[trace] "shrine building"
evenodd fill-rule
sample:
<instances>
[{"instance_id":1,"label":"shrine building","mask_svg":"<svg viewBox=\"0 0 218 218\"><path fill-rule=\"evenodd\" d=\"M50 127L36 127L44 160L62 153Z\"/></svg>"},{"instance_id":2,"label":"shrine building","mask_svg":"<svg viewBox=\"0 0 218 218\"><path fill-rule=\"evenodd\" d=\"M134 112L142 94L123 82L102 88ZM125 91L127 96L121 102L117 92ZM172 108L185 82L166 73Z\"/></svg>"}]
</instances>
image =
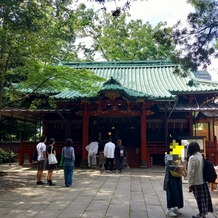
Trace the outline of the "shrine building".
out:
<instances>
[{"instance_id":1,"label":"shrine building","mask_svg":"<svg viewBox=\"0 0 218 218\"><path fill-rule=\"evenodd\" d=\"M72 138L74 142L77 164L80 165L87 159L87 152L85 148L92 138L98 138L100 142L99 147L99 152L103 151L104 145L110 136L115 144L117 139L121 139L127 151L128 157L128 163L130 167L145 167L155 164L163 164L165 152L169 152L171 141L175 140L180 144L182 139L188 139L203 138L205 145L205 154L216 164L218 164L218 150L216 138L218 122L218 82L214 82L196 78L192 72L186 77L176 74L174 71L180 67L168 61L119 61L115 62L62 62L62 65L78 69L84 68L93 72L106 80L96 84L99 90L87 93L81 93L78 91L68 90L58 93L48 93L49 98L53 98L57 105L56 109L49 108L43 109L39 109L31 111L27 109L7 108L1 110L1 114L7 116L11 114L15 117L21 117L43 123L43 132L48 138L55 137L57 147L63 147L66 138ZM203 133L196 129L197 123L203 123L207 125L207 131ZM21 153L20 164L22 164L22 151L29 142L21 142Z\"/></svg>"}]
</instances>

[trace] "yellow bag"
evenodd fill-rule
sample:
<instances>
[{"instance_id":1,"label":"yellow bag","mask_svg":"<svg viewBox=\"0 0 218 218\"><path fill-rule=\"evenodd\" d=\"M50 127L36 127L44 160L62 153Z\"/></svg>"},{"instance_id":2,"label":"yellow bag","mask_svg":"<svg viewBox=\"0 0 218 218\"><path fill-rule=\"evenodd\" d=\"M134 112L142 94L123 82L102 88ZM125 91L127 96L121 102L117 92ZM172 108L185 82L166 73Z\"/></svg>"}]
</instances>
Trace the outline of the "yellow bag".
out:
<instances>
[{"instance_id":1,"label":"yellow bag","mask_svg":"<svg viewBox=\"0 0 218 218\"><path fill-rule=\"evenodd\" d=\"M178 177L185 176L183 177L187 176L187 172L186 171L183 167L184 166L180 167L176 170L170 170L170 174L174 177Z\"/></svg>"},{"instance_id":2,"label":"yellow bag","mask_svg":"<svg viewBox=\"0 0 218 218\"><path fill-rule=\"evenodd\" d=\"M170 170L170 174L174 177L177 177L186 176L186 173L184 172L183 171L185 170L181 170L183 173L176 171Z\"/></svg>"}]
</instances>

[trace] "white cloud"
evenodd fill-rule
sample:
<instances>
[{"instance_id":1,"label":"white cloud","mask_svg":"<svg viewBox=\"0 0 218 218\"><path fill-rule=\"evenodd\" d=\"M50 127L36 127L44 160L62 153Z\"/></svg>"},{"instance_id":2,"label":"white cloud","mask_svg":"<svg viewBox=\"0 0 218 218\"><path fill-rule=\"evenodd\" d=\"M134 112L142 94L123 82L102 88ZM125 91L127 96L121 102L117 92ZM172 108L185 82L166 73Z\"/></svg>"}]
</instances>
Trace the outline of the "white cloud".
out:
<instances>
[{"instance_id":1,"label":"white cloud","mask_svg":"<svg viewBox=\"0 0 218 218\"><path fill-rule=\"evenodd\" d=\"M129 12L131 14L131 18L134 19L141 19L146 22L148 22L147 21L153 25L155 25L161 21L165 22L166 21L171 26L177 22L179 20L183 20L181 21L185 22L188 14L190 12L193 10L193 7L184 0L134 0L129 3L131 4ZM113 10L117 7L122 7L126 1L127 0L122 0L118 1L112 1L106 2L107 11L109 12ZM87 7L91 7L96 9L97 10L103 7L102 6L102 5L94 1L79 0L77 4L80 3L85 3Z\"/></svg>"},{"instance_id":2,"label":"white cloud","mask_svg":"<svg viewBox=\"0 0 218 218\"><path fill-rule=\"evenodd\" d=\"M137 1L133 2L131 7L130 9L130 13L132 17L132 19L141 19L145 21L146 22L147 21L153 25L155 25L160 22L164 22L166 21L169 26L171 26L180 20L184 23L186 23L186 19L189 12L190 13L193 9L193 7L189 4L187 4L185 0L150 0L146 1Z\"/></svg>"},{"instance_id":3,"label":"white cloud","mask_svg":"<svg viewBox=\"0 0 218 218\"><path fill-rule=\"evenodd\" d=\"M211 76L213 81L218 81L218 59L212 59L212 64L208 67L207 71L209 72Z\"/></svg>"}]
</instances>

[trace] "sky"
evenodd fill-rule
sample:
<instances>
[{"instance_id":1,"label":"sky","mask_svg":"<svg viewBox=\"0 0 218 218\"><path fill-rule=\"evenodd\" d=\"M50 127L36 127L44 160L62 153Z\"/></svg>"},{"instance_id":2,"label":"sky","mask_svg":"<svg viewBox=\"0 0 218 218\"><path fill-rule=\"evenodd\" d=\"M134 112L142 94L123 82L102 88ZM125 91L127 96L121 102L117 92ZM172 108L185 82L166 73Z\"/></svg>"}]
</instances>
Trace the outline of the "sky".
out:
<instances>
[{"instance_id":1,"label":"sky","mask_svg":"<svg viewBox=\"0 0 218 218\"><path fill-rule=\"evenodd\" d=\"M192 6L191 5L186 3L186 0L131 0L131 5L130 10L127 11L131 14L131 19L141 19L146 22L149 21L150 24L155 25L161 21L166 21L170 25L171 25L177 22L175 21L181 20L185 21L186 18L189 12L193 10ZM105 4L107 8L107 12L109 12L113 10L117 7L122 7L125 1L127 0L120 0L112 1L107 0L110 1ZM102 5L97 3L93 0L79 0L78 3L85 3L87 6L94 7L96 10L102 8Z\"/></svg>"},{"instance_id":2,"label":"sky","mask_svg":"<svg viewBox=\"0 0 218 218\"><path fill-rule=\"evenodd\" d=\"M131 1L131 6L129 12L131 15L131 19L140 19L147 23L147 21L153 26L157 25L160 22L167 22L167 25L171 26L177 22L177 21L181 20L182 23L185 27L187 24L187 19L186 21L187 16L190 12L194 10L191 4L188 4L186 0L137 0L135 1ZM218 81L218 60L212 59L212 65L209 66L207 70L212 76L212 80ZM125 1L121 0L117 0L115 5L115 1L109 2L106 3L107 9L108 12L115 9L117 5L117 7L122 6ZM98 4L93 0L79 0L78 3L85 3L89 7L94 7L96 10L102 7L102 6Z\"/></svg>"}]
</instances>

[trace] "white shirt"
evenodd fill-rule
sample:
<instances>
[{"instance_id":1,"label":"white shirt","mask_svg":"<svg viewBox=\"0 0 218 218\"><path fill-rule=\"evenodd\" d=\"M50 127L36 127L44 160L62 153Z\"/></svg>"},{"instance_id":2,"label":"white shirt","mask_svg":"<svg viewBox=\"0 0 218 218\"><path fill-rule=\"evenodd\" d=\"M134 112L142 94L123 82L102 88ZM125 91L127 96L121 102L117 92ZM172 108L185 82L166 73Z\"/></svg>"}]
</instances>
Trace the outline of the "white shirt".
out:
<instances>
[{"instance_id":1,"label":"white shirt","mask_svg":"<svg viewBox=\"0 0 218 218\"><path fill-rule=\"evenodd\" d=\"M109 142L105 144L104 151L104 156L107 158L114 158L115 146L115 144L111 142Z\"/></svg>"},{"instance_id":2,"label":"white shirt","mask_svg":"<svg viewBox=\"0 0 218 218\"><path fill-rule=\"evenodd\" d=\"M37 147L38 152L38 156L37 160L40 161L41 160L45 160L44 155L43 157L43 152L46 152L46 147L45 143L41 142L39 143L38 143L36 147Z\"/></svg>"},{"instance_id":3,"label":"white shirt","mask_svg":"<svg viewBox=\"0 0 218 218\"><path fill-rule=\"evenodd\" d=\"M97 154L98 152L98 146L99 148L98 143L96 140L95 142L91 142L90 144L86 146L86 150L88 151L88 156L92 157L92 156Z\"/></svg>"}]
</instances>

